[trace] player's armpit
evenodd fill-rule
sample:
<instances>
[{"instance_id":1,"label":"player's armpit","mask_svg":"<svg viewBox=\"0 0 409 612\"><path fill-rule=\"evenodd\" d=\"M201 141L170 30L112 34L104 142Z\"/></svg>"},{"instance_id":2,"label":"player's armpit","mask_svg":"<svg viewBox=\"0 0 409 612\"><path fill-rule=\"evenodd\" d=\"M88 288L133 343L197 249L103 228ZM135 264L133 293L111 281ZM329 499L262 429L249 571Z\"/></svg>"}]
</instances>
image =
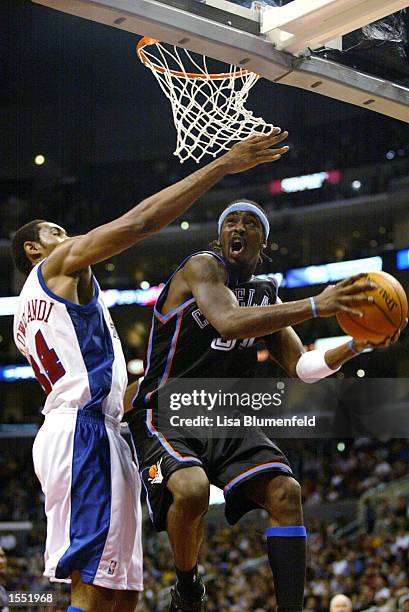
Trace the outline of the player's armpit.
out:
<instances>
[{"instance_id":1,"label":"player's armpit","mask_svg":"<svg viewBox=\"0 0 409 612\"><path fill-rule=\"evenodd\" d=\"M291 327L287 327L265 338L267 348L271 357L286 373L290 377L297 377L296 367L299 359L305 351L302 343L299 337Z\"/></svg>"}]
</instances>

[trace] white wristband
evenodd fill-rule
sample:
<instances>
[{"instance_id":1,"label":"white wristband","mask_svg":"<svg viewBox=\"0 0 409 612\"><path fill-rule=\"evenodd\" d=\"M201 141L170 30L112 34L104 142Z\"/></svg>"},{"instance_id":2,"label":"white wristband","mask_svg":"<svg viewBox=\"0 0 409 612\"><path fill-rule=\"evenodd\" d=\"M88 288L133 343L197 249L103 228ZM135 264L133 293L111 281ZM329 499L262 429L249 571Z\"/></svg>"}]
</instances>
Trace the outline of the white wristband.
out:
<instances>
[{"instance_id":1,"label":"white wristband","mask_svg":"<svg viewBox=\"0 0 409 612\"><path fill-rule=\"evenodd\" d=\"M313 383L321 379L329 376L339 370L341 366L333 371L325 362L325 353L318 350L314 350L303 353L299 359L296 366L296 371L299 378L304 382L309 383Z\"/></svg>"}]
</instances>

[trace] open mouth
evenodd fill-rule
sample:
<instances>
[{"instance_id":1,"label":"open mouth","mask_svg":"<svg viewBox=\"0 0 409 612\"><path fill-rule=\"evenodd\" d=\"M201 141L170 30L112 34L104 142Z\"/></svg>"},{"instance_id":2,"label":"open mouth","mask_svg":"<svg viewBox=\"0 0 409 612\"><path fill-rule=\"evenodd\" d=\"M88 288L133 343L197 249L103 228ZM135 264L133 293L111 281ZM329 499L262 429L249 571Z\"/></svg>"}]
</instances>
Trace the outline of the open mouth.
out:
<instances>
[{"instance_id":1,"label":"open mouth","mask_svg":"<svg viewBox=\"0 0 409 612\"><path fill-rule=\"evenodd\" d=\"M242 238L238 237L234 237L231 241L230 246L230 252L232 257L238 257L243 251L245 247L245 242Z\"/></svg>"}]
</instances>

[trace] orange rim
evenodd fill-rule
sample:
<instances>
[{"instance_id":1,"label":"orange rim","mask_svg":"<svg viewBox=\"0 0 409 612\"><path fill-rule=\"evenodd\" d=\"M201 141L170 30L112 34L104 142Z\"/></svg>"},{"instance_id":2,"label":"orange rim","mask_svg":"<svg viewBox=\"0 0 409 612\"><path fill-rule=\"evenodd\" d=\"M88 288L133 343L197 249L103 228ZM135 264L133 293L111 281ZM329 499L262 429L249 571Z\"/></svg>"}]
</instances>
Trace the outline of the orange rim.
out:
<instances>
[{"instance_id":1,"label":"orange rim","mask_svg":"<svg viewBox=\"0 0 409 612\"><path fill-rule=\"evenodd\" d=\"M249 71L245 69L239 69L233 73L228 72L226 73L211 73L207 74L186 72L162 68L164 67L158 65L151 61L144 52L144 47L155 45L162 42L148 37L142 37L138 43L136 48L136 52L141 62L147 67L161 74L168 73L174 76L192 79L203 79L220 80L228 78L237 78L249 74Z\"/></svg>"}]
</instances>

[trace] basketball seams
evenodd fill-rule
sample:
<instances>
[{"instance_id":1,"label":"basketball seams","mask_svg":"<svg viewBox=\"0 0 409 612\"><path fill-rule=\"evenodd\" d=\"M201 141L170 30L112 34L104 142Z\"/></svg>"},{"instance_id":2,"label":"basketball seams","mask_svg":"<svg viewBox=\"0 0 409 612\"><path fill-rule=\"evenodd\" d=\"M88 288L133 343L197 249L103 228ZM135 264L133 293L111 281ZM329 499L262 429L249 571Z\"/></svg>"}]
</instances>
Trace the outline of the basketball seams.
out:
<instances>
[{"instance_id":1,"label":"basketball seams","mask_svg":"<svg viewBox=\"0 0 409 612\"><path fill-rule=\"evenodd\" d=\"M378 302L374 301L372 305L370 306L375 307L376 307L384 316L394 329L396 328L396 322L392 320L387 312L385 312L385 311ZM400 313L400 319L402 318Z\"/></svg>"},{"instance_id":2,"label":"basketball seams","mask_svg":"<svg viewBox=\"0 0 409 612\"><path fill-rule=\"evenodd\" d=\"M401 314L399 328L399 330L402 326L404 321L403 310L403 305L398 291L394 289L395 292L398 300L399 302Z\"/></svg>"},{"instance_id":3,"label":"basketball seams","mask_svg":"<svg viewBox=\"0 0 409 612\"><path fill-rule=\"evenodd\" d=\"M348 313L341 313L352 322L362 329L367 331L373 334L378 335L381 339L383 334L379 334L379 330L373 329L363 324L359 321L354 318ZM348 334L351 335L353 334Z\"/></svg>"},{"instance_id":4,"label":"basketball seams","mask_svg":"<svg viewBox=\"0 0 409 612\"><path fill-rule=\"evenodd\" d=\"M402 324L402 319L403 309L402 305L397 289L391 281L388 279L388 285L387 289L378 283L378 287L379 287L385 290L393 291L400 308L400 322L397 328L400 328ZM390 319L387 312L376 302L373 304L383 313L385 317L391 324L396 329L396 323ZM395 281L394 277L390 277L394 280Z\"/></svg>"},{"instance_id":5,"label":"basketball seams","mask_svg":"<svg viewBox=\"0 0 409 612\"><path fill-rule=\"evenodd\" d=\"M396 323L391 319L389 315L381 306L375 299L371 306L372 308L376 307L382 314L392 327L392 331L396 329ZM391 284L387 286L389 291L390 288L398 299L400 307L400 320L402 320L402 308L401 303L397 294L397 292ZM366 330L372 333L377 334L379 330L374 330L357 322L357 325ZM378 289L374 290L379 292L379 289L387 290L374 278L375 282L377 282ZM368 297L369 297L368 293L364 291L363 293ZM383 337L383 334L379 334L380 337ZM385 339L389 336L386 334Z\"/></svg>"}]
</instances>

